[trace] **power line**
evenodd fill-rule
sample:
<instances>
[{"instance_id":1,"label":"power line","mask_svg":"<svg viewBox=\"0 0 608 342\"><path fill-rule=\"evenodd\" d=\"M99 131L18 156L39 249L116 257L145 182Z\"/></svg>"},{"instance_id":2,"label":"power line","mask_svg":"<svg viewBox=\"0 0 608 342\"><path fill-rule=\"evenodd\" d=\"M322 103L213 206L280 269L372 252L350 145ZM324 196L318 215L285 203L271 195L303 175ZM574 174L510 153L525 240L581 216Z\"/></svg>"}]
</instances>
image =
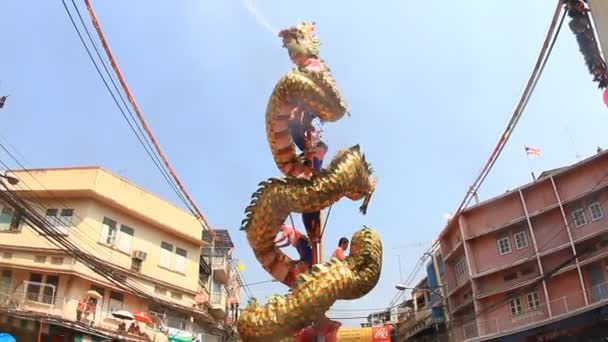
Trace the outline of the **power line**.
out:
<instances>
[{"instance_id":1,"label":"power line","mask_svg":"<svg viewBox=\"0 0 608 342\"><path fill-rule=\"evenodd\" d=\"M105 64L101 58L100 54L96 46L93 42L87 27L83 24L85 30L97 54L101 61L102 65L105 70L107 75L117 92L126 109L129 113L134 123L130 121L117 99L114 93L108 84L84 39L75 21L64 0L62 0L63 4L72 24L78 35L82 44L102 81L124 119L135 136L165 180L170 186L186 207L191 213L195 214L190 206L176 186L167 175L167 171L163 169L157 155L153 153L148 141L143 133L141 137L135 129L136 126L141 133L141 129L135 120L131 111L125 101L122 95L118 89ZM74 5L82 22L83 22L82 18L75 3Z\"/></svg>"},{"instance_id":2,"label":"power line","mask_svg":"<svg viewBox=\"0 0 608 342\"><path fill-rule=\"evenodd\" d=\"M562 1L558 0L556 9L543 44L532 73L528 81L525 89L507 125L486 162L475 180L469 189L453 217L456 217L471 201L486 178L505 146L520 119L532 93L535 88L539 78L543 71L550 54L561 29L561 22L556 32L555 28L559 19L559 15L562 9L561 5ZM563 23L564 17L561 18Z\"/></svg>"},{"instance_id":3,"label":"power line","mask_svg":"<svg viewBox=\"0 0 608 342\"><path fill-rule=\"evenodd\" d=\"M142 126L173 179L196 213L196 215L206 229L210 232L213 237L214 234L210 226L205 217L187 191L179 178L176 174L168 159L161 148L145 119L118 66L109 46L96 15L89 0L84 0L94 26L97 32L110 63L116 74L120 83Z\"/></svg>"},{"instance_id":4,"label":"power line","mask_svg":"<svg viewBox=\"0 0 608 342\"><path fill-rule=\"evenodd\" d=\"M128 282L128 278L125 271L119 271L102 260L92 255L82 251L64 236L58 233L53 226L35 211L31 206L18 196L2 182L0 183L4 188L0 193L0 199L7 203L12 207L19 211L28 222L30 227L36 231L45 239L54 244L95 272L111 282L116 287L139 296L148 300L181 312L196 313L204 316L205 313L186 308L158 298L149 294L143 290Z\"/></svg>"}]
</instances>

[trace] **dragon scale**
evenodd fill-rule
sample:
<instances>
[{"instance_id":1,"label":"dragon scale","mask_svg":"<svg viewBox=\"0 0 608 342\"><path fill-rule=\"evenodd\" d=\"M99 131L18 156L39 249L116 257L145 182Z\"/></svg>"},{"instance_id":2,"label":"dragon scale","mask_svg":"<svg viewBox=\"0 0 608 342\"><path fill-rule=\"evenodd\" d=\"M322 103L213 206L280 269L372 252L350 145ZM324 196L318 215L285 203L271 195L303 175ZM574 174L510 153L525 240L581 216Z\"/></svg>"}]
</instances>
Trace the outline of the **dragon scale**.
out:
<instances>
[{"instance_id":1,"label":"dragon scale","mask_svg":"<svg viewBox=\"0 0 608 342\"><path fill-rule=\"evenodd\" d=\"M266 114L266 128L268 140L275 162L286 178L272 178L259 184L259 189L253 194L251 203L246 209L242 227L257 259L265 270L280 282L285 283L289 272L296 266L296 262L280 250L275 244L276 235L291 212L314 212L324 209L344 197L355 201L364 200L360 210L364 213L375 188L375 180L371 178L372 171L358 145L338 152L327 168L312 172L302 156L298 156L288 128L291 113L294 109L313 111L322 121L338 121L346 112L346 107L328 70L318 56L318 40L312 34L314 26L305 22L279 33L297 68L281 78L271 94ZM328 262L314 265L307 271L298 275L287 295L270 297L264 306L252 300L240 315L237 325L238 332L243 341L280 341L289 338L302 329L323 319L325 313L337 300L361 298L374 288L380 276L382 260L382 245L377 233L372 228L364 227L352 235L350 254L343 261L333 258ZM307 171L311 173L309 177L297 178Z\"/></svg>"}]
</instances>

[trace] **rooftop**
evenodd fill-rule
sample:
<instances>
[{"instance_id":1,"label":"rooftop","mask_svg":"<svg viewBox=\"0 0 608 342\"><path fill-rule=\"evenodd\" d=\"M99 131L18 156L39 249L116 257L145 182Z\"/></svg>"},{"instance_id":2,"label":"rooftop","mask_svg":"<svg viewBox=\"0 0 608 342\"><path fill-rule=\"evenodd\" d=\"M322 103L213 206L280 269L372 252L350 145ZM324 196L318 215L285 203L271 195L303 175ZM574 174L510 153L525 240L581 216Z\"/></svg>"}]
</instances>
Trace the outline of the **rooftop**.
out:
<instances>
[{"instance_id":1,"label":"rooftop","mask_svg":"<svg viewBox=\"0 0 608 342\"><path fill-rule=\"evenodd\" d=\"M515 189L509 190L502 194L488 199L463 209L459 215L482 208L488 204L509 195L511 193L526 189L544 181L547 177L552 176L554 177L568 173L582 166L607 156L608 154L608 150L605 150L598 148L596 153L585 159L569 165L548 170L542 172L536 180L527 183ZM439 239L443 238L445 234L452 225L453 222L458 222L457 217L455 214L443 229L439 235Z\"/></svg>"},{"instance_id":2,"label":"rooftop","mask_svg":"<svg viewBox=\"0 0 608 342\"><path fill-rule=\"evenodd\" d=\"M199 220L193 215L172 203L99 166L88 166L84 167L70 167L11 170L7 172L21 181L15 186L7 185L14 191L20 193L23 197L50 198L56 197L67 198L91 198L176 236L195 244L202 245L206 244L199 238L203 228Z\"/></svg>"}]
</instances>

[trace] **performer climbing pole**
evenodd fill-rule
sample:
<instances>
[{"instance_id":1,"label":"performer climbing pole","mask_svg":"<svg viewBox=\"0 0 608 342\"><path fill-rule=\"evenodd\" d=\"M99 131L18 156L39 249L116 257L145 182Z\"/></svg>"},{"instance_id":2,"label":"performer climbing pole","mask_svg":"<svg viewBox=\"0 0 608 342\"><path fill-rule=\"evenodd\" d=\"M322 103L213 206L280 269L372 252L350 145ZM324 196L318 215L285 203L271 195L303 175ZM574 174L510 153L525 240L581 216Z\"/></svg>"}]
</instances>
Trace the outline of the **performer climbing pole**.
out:
<instances>
[{"instance_id":1,"label":"performer climbing pole","mask_svg":"<svg viewBox=\"0 0 608 342\"><path fill-rule=\"evenodd\" d=\"M324 314L336 300L361 298L374 288L380 276L382 261L382 245L377 233L368 226L356 231L352 237L350 254L342 261L335 258L324 264L320 263L318 243L321 237L320 211L344 197L354 200L363 200L360 210L364 215L377 183L371 177L372 171L358 145L339 151L325 170L321 167L327 147L319 138L311 123L315 117L324 122L336 122L348 111L329 71L319 56L319 40L313 35L314 25L307 21L278 33L296 67L280 79L271 95L266 112L266 132L275 163L286 178L272 178L261 183L259 189L253 194L251 203L246 209L242 227L257 259L265 270L279 281L292 288L287 295L270 297L266 306L252 300L240 315L237 326L242 341L279 341L285 338L294 338L298 341L310 341L322 335L329 342L335 338L339 323L328 319ZM306 270L280 250L275 243L276 236L292 212L302 213L309 241L314 249L312 267ZM303 152L298 155L296 147Z\"/></svg>"}]
</instances>

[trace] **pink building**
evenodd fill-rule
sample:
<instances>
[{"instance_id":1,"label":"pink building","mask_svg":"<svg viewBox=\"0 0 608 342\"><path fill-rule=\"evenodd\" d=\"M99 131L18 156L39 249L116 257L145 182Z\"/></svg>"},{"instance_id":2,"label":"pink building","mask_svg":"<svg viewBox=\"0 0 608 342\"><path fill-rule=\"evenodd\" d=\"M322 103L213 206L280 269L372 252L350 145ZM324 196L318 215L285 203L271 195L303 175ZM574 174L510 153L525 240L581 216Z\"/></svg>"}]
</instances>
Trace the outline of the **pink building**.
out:
<instances>
[{"instance_id":1,"label":"pink building","mask_svg":"<svg viewBox=\"0 0 608 342\"><path fill-rule=\"evenodd\" d=\"M577 320L579 327L592 322L608 301L608 220L604 212L608 207L608 152L599 152L595 155L576 164L542 173L538 180L468 208L452 219L439 237L445 264L445 278L453 341L474 341L497 340L524 341L531 336L540 336L546 331L566 328L570 321Z\"/></svg>"}]
</instances>

